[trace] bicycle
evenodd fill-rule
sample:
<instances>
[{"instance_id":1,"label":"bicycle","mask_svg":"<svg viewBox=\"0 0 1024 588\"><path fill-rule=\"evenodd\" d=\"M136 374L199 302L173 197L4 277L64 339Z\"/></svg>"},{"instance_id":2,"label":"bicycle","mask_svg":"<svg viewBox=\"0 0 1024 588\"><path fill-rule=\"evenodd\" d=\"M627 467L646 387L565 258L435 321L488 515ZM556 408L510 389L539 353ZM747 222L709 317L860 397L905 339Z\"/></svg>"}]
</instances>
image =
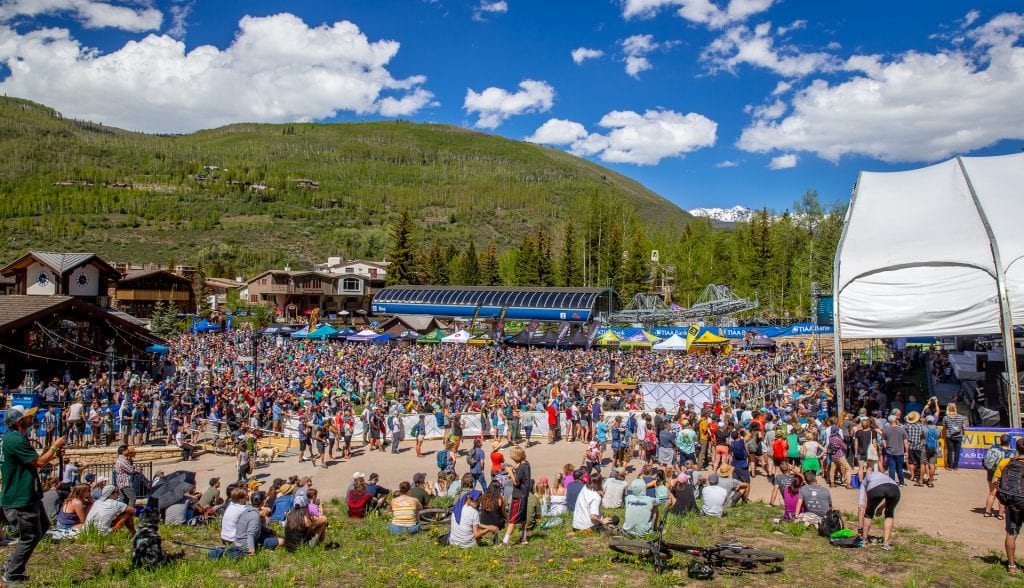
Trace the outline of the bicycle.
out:
<instances>
[{"instance_id":1,"label":"bicycle","mask_svg":"<svg viewBox=\"0 0 1024 588\"><path fill-rule=\"evenodd\" d=\"M417 519L421 526L427 526L449 524L454 510L450 507L446 508L428 508L420 510L417 514Z\"/></svg>"},{"instance_id":2,"label":"bicycle","mask_svg":"<svg viewBox=\"0 0 1024 588\"><path fill-rule=\"evenodd\" d=\"M688 569L688 576L694 579L712 579L717 568L735 567L742 571L757 571L762 565L782 562L785 556L781 553L747 547L737 541L720 544L708 548L671 543L664 540L664 521L658 526L652 539L631 538L620 536L612 537L609 543L609 548L618 553L632 556L651 561L657 573L661 573L669 567L673 551L683 552L695 557Z\"/></svg>"}]
</instances>

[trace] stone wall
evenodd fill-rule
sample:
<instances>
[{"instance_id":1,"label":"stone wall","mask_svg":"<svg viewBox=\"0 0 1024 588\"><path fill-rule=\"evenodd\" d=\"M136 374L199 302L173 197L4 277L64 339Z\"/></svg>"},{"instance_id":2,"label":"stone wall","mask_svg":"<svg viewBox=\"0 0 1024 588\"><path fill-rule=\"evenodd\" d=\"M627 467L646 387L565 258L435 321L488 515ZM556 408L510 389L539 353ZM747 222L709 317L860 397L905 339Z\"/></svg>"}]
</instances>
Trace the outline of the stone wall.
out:
<instances>
[{"instance_id":1,"label":"stone wall","mask_svg":"<svg viewBox=\"0 0 1024 588\"><path fill-rule=\"evenodd\" d=\"M107 448L72 449L68 448L65 452L65 459L79 461L87 465L111 465L116 461L117 455L116 447L112 446ZM134 461L139 463L151 461L155 462L180 461L181 455L181 450L173 446L157 446L153 447L137 446Z\"/></svg>"}]
</instances>

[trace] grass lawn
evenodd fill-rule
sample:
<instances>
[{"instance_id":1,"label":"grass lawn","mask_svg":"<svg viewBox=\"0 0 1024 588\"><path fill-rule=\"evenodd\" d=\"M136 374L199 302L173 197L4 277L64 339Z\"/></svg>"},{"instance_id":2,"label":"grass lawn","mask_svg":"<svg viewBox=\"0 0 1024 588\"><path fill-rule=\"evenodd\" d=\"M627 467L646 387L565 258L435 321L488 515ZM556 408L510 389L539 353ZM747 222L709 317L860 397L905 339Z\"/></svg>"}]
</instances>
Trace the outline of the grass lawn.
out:
<instances>
[{"instance_id":1,"label":"grass lawn","mask_svg":"<svg viewBox=\"0 0 1024 588\"><path fill-rule=\"evenodd\" d=\"M833 548L812 529L791 523L773 524L780 511L760 503L738 506L722 520L695 516L670 519L666 533L669 541L703 545L737 539L753 547L782 551L787 558L777 573L726 575L720 572L710 583L687 579L684 568L689 556L674 554L681 567L658 576L642 563L613 558L604 536L569 536L566 525L534 534L529 545L509 548L485 547L468 550L438 546L433 539L443 530L424 532L415 537L395 538L388 534L386 519L374 518L359 522L342 518L343 507L337 502L326 506L334 521L327 538L341 543L341 549L329 551L309 547L291 555L283 550L262 553L236 561L210 561L202 550L185 548L185 559L153 572L130 569L131 541L123 534L105 537L89 534L59 545L41 543L29 565L33 585L154 586L541 586L660 586L679 585L738 586L760 585L845 586L1003 586L1024 586L1024 581L1008 577L996 554L978 559L962 546L899 527L894 537L895 548L888 553L875 546L858 549ZM175 552L184 549L169 542L169 538L205 545L219 544L219 526L160 528L166 551Z\"/></svg>"}]
</instances>

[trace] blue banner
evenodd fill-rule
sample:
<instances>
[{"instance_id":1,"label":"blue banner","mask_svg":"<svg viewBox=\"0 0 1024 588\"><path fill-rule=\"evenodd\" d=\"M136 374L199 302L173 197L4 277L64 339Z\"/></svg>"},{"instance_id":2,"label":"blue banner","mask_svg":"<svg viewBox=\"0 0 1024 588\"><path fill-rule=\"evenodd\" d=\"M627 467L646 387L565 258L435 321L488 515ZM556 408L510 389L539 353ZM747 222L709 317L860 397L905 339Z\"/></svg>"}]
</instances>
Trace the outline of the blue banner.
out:
<instances>
[{"instance_id":1,"label":"blue banner","mask_svg":"<svg viewBox=\"0 0 1024 588\"><path fill-rule=\"evenodd\" d=\"M703 327L697 336L709 331L716 335L733 339L742 339L747 331L754 330L769 338L792 336L804 336L822 334L832 334L835 330L830 326L823 326L810 323L796 323L787 327L760 326L738 327ZM685 338L689 327L655 327L651 332L659 338L667 338L675 334Z\"/></svg>"}]
</instances>

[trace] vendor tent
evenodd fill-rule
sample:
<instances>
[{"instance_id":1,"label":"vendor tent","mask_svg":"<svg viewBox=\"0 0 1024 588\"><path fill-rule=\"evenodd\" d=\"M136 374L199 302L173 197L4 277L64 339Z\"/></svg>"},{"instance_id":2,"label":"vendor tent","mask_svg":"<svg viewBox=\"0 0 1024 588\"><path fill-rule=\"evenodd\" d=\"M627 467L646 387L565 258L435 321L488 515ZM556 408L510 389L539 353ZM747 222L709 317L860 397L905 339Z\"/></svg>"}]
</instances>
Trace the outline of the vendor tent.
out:
<instances>
[{"instance_id":1,"label":"vendor tent","mask_svg":"<svg viewBox=\"0 0 1024 588\"><path fill-rule=\"evenodd\" d=\"M445 332L439 329L435 329L427 334L417 339L417 343L426 344L440 343L447 335Z\"/></svg>"},{"instance_id":2,"label":"vendor tent","mask_svg":"<svg viewBox=\"0 0 1024 588\"><path fill-rule=\"evenodd\" d=\"M295 338L307 338L309 331L309 327L307 326L295 331L290 333L290 337Z\"/></svg>"},{"instance_id":3,"label":"vendor tent","mask_svg":"<svg viewBox=\"0 0 1024 588\"><path fill-rule=\"evenodd\" d=\"M364 329L355 334L348 337L348 342L368 342L373 340L378 337L379 334L372 330L368 329Z\"/></svg>"},{"instance_id":4,"label":"vendor tent","mask_svg":"<svg viewBox=\"0 0 1024 588\"><path fill-rule=\"evenodd\" d=\"M657 338L642 330L638 330L638 331L622 339L620 345L623 347L643 347L650 348L652 344L651 338L658 342Z\"/></svg>"},{"instance_id":5,"label":"vendor tent","mask_svg":"<svg viewBox=\"0 0 1024 588\"><path fill-rule=\"evenodd\" d=\"M442 339L442 343L462 344L466 344L471 339L472 335L468 331L464 330L461 330L457 332Z\"/></svg>"},{"instance_id":6,"label":"vendor tent","mask_svg":"<svg viewBox=\"0 0 1024 588\"><path fill-rule=\"evenodd\" d=\"M509 339L509 343L517 345L530 345L539 344L542 334L535 331L524 329Z\"/></svg>"},{"instance_id":7,"label":"vendor tent","mask_svg":"<svg viewBox=\"0 0 1024 588\"><path fill-rule=\"evenodd\" d=\"M469 344L480 345L484 345L493 344L495 341L494 335L490 332L486 332L473 336L468 342Z\"/></svg>"},{"instance_id":8,"label":"vendor tent","mask_svg":"<svg viewBox=\"0 0 1024 588\"><path fill-rule=\"evenodd\" d=\"M691 342L690 346L717 346L730 343L730 339L713 334L710 331L706 331L697 337Z\"/></svg>"},{"instance_id":9,"label":"vendor tent","mask_svg":"<svg viewBox=\"0 0 1024 588\"><path fill-rule=\"evenodd\" d=\"M685 351L687 347L685 339L677 334L673 334L672 336L657 343L653 344L652 349L658 351Z\"/></svg>"},{"instance_id":10,"label":"vendor tent","mask_svg":"<svg viewBox=\"0 0 1024 588\"><path fill-rule=\"evenodd\" d=\"M339 331L335 328L326 324L321 324L307 334L307 338L323 340Z\"/></svg>"},{"instance_id":11,"label":"vendor tent","mask_svg":"<svg viewBox=\"0 0 1024 588\"><path fill-rule=\"evenodd\" d=\"M611 329L605 331L595 339L594 344L600 346L612 346L619 345L620 340Z\"/></svg>"},{"instance_id":12,"label":"vendor tent","mask_svg":"<svg viewBox=\"0 0 1024 588\"><path fill-rule=\"evenodd\" d=\"M421 337L416 331L404 331L396 337L394 338L398 341L405 342L410 342L415 341Z\"/></svg>"},{"instance_id":13,"label":"vendor tent","mask_svg":"<svg viewBox=\"0 0 1024 588\"><path fill-rule=\"evenodd\" d=\"M747 335L737 346L741 349L770 349L776 347L776 342L772 339L755 330L751 330L748 337Z\"/></svg>"},{"instance_id":14,"label":"vendor tent","mask_svg":"<svg viewBox=\"0 0 1024 588\"><path fill-rule=\"evenodd\" d=\"M204 318L202 320L193 324L189 329L192 333L220 331L221 327L210 322Z\"/></svg>"},{"instance_id":15,"label":"vendor tent","mask_svg":"<svg viewBox=\"0 0 1024 588\"><path fill-rule=\"evenodd\" d=\"M1002 332L1010 381L1016 381L1012 325L1024 321L1024 233L1018 226L1024 208L1024 153L993 157L960 157L921 169L891 173L861 173L854 189L834 263L834 307L837 389L842 394L841 339L933 335L964 335ZM1011 427L1020 426L1019 394L1010 394Z\"/></svg>"},{"instance_id":16,"label":"vendor tent","mask_svg":"<svg viewBox=\"0 0 1024 588\"><path fill-rule=\"evenodd\" d=\"M346 339L351 336L356 334L358 332L351 327L346 326L336 332L327 336L328 339L337 340Z\"/></svg>"}]
</instances>

